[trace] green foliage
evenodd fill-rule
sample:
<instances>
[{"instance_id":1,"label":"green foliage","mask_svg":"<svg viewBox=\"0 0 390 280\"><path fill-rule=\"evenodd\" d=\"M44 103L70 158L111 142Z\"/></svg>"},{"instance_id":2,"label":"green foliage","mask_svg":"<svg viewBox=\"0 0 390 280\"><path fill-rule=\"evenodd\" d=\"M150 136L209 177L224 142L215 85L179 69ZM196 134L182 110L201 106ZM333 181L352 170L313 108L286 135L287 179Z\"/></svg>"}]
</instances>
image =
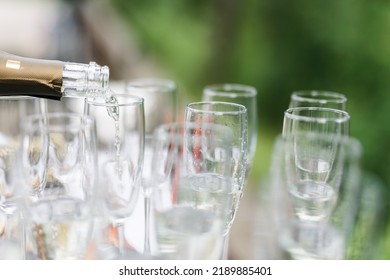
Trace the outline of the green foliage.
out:
<instances>
[{"instance_id":1,"label":"green foliage","mask_svg":"<svg viewBox=\"0 0 390 280\"><path fill-rule=\"evenodd\" d=\"M231 82L254 85L258 90L259 126L259 135L265 139L271 139L281 131L283 113L288 104L291 91L299 89L318 89L342 92L349 98L348 109L352 115L351 134L362 142L364 149L363 168L374 172L384 179L386 183L390 184L390 153L387 147L390 139L390 125L388 125L390 102L390 80L388 76L390 72L390 38L387 33L390 26L390 3L386 1L342 0L314 1L309 0L286 1L282 0L238 1L228 0L204 1L168 1L114 0L116 7L128 21L132 29L136 31L144 52L152 57L167 69L168 73L187 88L191 97L195 99L199 98L204 85L212 83ZM258 153L261 162L256 162L265 169L270 158ZM271 148L268 141L265 153Z\"/></svg>"}]
</instances>

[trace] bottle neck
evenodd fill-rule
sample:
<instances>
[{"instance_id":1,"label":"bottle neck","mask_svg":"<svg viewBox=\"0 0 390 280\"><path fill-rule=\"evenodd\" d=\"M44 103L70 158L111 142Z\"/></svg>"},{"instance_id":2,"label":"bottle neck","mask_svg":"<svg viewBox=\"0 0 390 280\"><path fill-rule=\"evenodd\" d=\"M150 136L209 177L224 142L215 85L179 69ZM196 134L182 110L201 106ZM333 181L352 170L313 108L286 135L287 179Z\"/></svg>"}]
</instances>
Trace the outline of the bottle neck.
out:
<instances>
[{"instance_id":1,"label":"bottle neck","mask_svg":"<svg viewBox=\"0 0 390 280\"><path fill-rule=\"evenodd\" d=\"M94 62L87 64L64 62L56 60L47 60L22 57L10 54L0 51L0 95L27 95L52 99L59 99L63 96L79 97L92 96L104 93L108 89L109 69L107 66L100 66Z\"/></svg>"},{"instance_id":2,"label":"bottle neck","mask_svg":"<svg viewBox=\"0 0 390 280\"><path fill-rule=\"evenodd\" d=\"M94 96L101 93L106 91L108 87L109 73L109 68L106 66L100 66L94 62L90 62L89 64L71 63L68 62L64 64L62 76L62 86L61 91L65 96L80 97L90 96Z\"/></svg>"}]
</instances>

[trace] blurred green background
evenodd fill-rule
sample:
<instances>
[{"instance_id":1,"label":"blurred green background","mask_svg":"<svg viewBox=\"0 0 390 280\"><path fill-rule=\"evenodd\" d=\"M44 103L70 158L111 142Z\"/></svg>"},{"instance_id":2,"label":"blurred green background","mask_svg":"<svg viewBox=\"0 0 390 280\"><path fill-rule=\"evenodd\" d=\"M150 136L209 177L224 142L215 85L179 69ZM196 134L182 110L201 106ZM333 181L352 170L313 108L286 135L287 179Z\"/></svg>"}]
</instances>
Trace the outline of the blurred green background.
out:
<instances>
[{"instance_id":1,"label":"blurred green background","mask_svg":"<svg viewBox=\"0 0 390 280\"><path fill-rule=\"evenodd\" d=\"M317 1L309 0L286 1L282 0L250 0L246 1L230 0L200 1L114 0L115 7L134 31L142 50L163 66L171 77L184 87L190 100L200 99L202 88L207 84L228 82L252 85L258 89L259 138L255 164L250 177L251 186L258 187L268 170L274 137L281 132L284 111L288 105L291 92L300 89L313 89L334 91L344 93L348 99L347 108L351 115L351 135L360 140L363 146L362 166L366 177L375 178L367 181L366 188L374 187L374 181L381 186L383 192L372 203L387 208L387 187L390 183L390 127L389 123L390 115L390 3L386 1L342 0ZM386 242L378 246L385 249L377 254L375 258L390 258ZM387 224L388 216L384 213L379 224ZM377 226L380 232L384 227Z\"/></svg>"},{"instance_id":2,"label":"blurred green background","mask_svg":"<svg viewBox=\"0 0 390 280\"><path fill-rule=\"evenodd\" d=\"M183 86L190 101L199 99L204 86L211 83L230 82L252 85L258 89L259 145L256 167L260 172L253 172L256 180L266 172L272 142L276 134L281 133L283 112L287 108L291 92L300 89L328 90L344 93L348 98L348 110L351 115L351 135L359 139L364 147L363 167L379 175L386 183L390 184L390 156L387 148L390 143L390 126L388 122L390 115L390 48L390 3L386 1L340 0L317 1L309 0L299 0L291 2L280 0L258 0L238 1L230 0L202 1L114 0L113 4L135 33L141 49L164 67L166 73Z\"/></svg>"},{"instance_id":3,"label":"blurred green background","mask_svg":"<svg viewBox=\"0 0 390 280\"><path fill-rule=\"evenodd\" d=\"M217 83L239 83L255 86L258 92L258 113L259 125L258 142L255 162L250 178L250 188L259 188L268 171L274 138L281 132L284 111L288 105L291 92L300 89L310 89L334 91L345 94L348 99L347 109L351 116L351 135L359 139L363 147L362 167L370 183L365 187L380 186L382 193L371 203L387 209L379 222L382 231L388 223L388 191L390 184L390 78L390 2L381 0L372 1L362 0L298 0L294 1L274 0L208 0L168 1L159 0L65 1L20 1L3 1L22 5L44 3L52 7L46 11L46 19L59 18L51 21L53 29L46 40L39 40L41 50L33 52L31 43L26 49L17 48L29 43L6 45L7 37L0 38L0 47L6 51L27 55L75 61L88 61L93 59L110 67L113 80L141 76L165 75L178 83L182 106L187 102L199 100L204 86ZM382 251L374 257L390 259L390 241L387 237L380 246ZM28 9L30 17L35 10ZM14 31L14 37L23 35ZM56 2L60 8L51 6Z\"/></svg>"}]
</instances>

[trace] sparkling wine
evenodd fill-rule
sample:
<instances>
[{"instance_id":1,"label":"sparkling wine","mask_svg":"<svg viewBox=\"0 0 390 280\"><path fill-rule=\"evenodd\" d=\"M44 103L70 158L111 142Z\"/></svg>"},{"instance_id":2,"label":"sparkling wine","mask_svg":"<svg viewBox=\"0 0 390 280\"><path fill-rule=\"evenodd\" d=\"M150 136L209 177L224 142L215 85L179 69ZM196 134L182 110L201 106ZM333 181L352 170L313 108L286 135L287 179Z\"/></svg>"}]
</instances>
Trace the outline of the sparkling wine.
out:
<instances>
[{"instance_id":1,"label":"sparkling wine","mask_svg":"<svg viewBox=\"0 0 390 280\"><path fill-rule=\"evenodd\" d=\"M305 220L318 221L326 219L333 208L336 199L336 195L334 190L331 186L324 184L311 181L304 181L291 186L290 192L292 199L293 206L296 214L300 219Z\"/></svg>"},{"instance_id":2,"label":"sparkling wine","mask_svg":"<svg viewBox=\"0 0 390 280\"><path fill-rule=\"evenodd\" d=\"M297 159L297 164L301 177L302 178L319 182L325 182L327 178L331 168L331 164L327 161L321 159L305 157L306 158Z\"/></svg>"},{"instance_id":3,"label":"sparkling wine","mask_svg":"<svg viewBox=\"0 0 390 280\"><path fill-rule=\"evenodd\" d=\"M107 111L109 116L114 120L115 132L114 141L115 153L117 164L117 173L120 177L123 171L121 167L122 166L120 157L121 141L120 133L119 114L119 107L117 98L114 96L112 91L108 89L108 93L105 97L105 101L107 105Z\"/></svg>"},{"instance_id":4,"label":"sparkling wine","mask_svg":"<svg viewBox=\"0 0 390 280\"><path fill-rule=\"evenodd\" d=\"M194 207L206 210L216 214L223 220L222 234L225 235L230 228L235 216L235 214L240 197L240 193L234 185L233 180L222 177L222 176L210 173L188 176L182 179L180 183L185 187L180 187L177 196L178 203L184 202L191 205Z\"/></svg>"},{"instance_id":5,"label":"sparkling wine","mask_svg":"<svg viewBox=\"0 0 390 280\"><path fill-rule=\"evenodd\" d=\"M220 233L220 228L222 221L217 218L210 212L205 210L184 206L177 206L160 213L156 216L157 238L159 254L161 258L172 259L218 259L222 246L222 236Z\"/></svg>"}]
</instances>

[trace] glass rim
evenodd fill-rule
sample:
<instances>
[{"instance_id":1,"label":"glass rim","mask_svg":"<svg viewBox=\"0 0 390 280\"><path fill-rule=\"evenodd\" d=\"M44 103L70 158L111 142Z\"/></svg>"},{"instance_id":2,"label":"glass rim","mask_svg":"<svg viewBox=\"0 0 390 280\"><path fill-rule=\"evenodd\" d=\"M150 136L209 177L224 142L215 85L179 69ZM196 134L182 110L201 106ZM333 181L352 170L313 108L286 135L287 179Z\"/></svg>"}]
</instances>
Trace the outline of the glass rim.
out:
<instances>
[{"instance_id":1,"label":"glass rim","mask_svg":"<svg viewBox=\"0 0 390 280\"><path fill-rule=\"evenodd\" d=\"M11 101L28 100L38 100L41 98L25 95L11 96L11 95L9 96L0 96L0 101Z\"/></svg>"},{"instance_id":2,"label":"glass rim","mask_svg":"<svg viewBox=\"0 0 390 280\"><path fill-rule=\"evenodd\" d=\"M153 87L159 86L162 88L158 91L165 92L172 91L176 90L177 86L175 82L172 80L165 78L155 78L151 77L149 78L138 78L129 80L125 80L125 89L128 90L134 89L135 91L146 90Z\"/></svg>"},{"instance_id":3,"label":"glass rim","mask_svg":"<svg viewBox=\"0 0 390 280\"><path fill-rule=\"evenodd\" d=\"M203 91L205 95L212 96L219 96L235 98L238 97L253 97L257 96L257 91L255 87L247 85L231 83L221 83L223 84L218 84L210 85L206 86Z\"/></svg>"},{"instance_id":4,"label":"glass rim","mask_svg":"<svg viewBox=\"0 0 390 280\"><path fill-rule=\"evenodd\" d=\"M25 117L26 121L24 124L30 124L38 120L62 119L74 119L79 120L83 123L84 119L85 120L91 123L95 122L94 118L91 116L77 113L63 112L50 112L52 113L40 114L36 114L30 115Z\"/></svg>"},{"instance_id":5,"label":"glass rim","mask_svg":"<svg viewBox=\"0 0 390 280\"><path fill-rule=\"evenodd\" d=\"M103 97L95 98L86 98L85 101L88 104L95 106L115 107L119 106L119 107L123 106L136 105L144 104L144 100L143 98L136 95L129 94L125 93L117 93L113 91L112 97L113 96L119 99L117 104L111 103L107 103L107 102ZM122 97L123 97L131 100L125 101L124 101Z\"/></svg>"},{"instance_id":6,"label":"glass rim","mask_svg":"<svg viewBox=\"0 0 390 280\"><path fill-rule=\"evenodd\" d=\"M320 90L298 90L293 92L291 96L291 99L297 101L304 101L318 103L326 104L327 103L337 103L341 104L346 102L347 98L344 94L336 92Z\"/></svg>"},{"instance_id":7,"label":"glass rim","mask_svg":"<svg viewBox=\"0 0 390 280\"><path fill-rule=\"evenodd\" d=\"M235 103L230 102L214 101L201 101L197 102L192 102L186 105L186 108L194 112L211 114L214 115L227 115L225 114L234 115L238 115L242 114L247 113L247 108L243 105ZM225 105L231 107L229 108L234 108L237 110L223 110L225 111L217 110L212 110L208 109L196 108L199 106L203 106L206 105L213 105L211 106L220 105Z\"/></svg>"},{"instance_id":8,"label":"glass rim","mask_svg":"<svg viewBox=\"0 0 390 280\"><path fill-rule=\"evenodd\" d=\"M345 111L331 108L321 107L295 107L293 108L289 108L285 111L284 115L288 118L294 120L300 120L308 122L319 123L325 123L331 121L338 123L342 123L346 122L350 120L350 115ZM334 114L334 116L325 117L317 116L306 116L294 114L297 112L301 112L303 111L316 111L329 112Z\"/></svg>"}]
</instances>

